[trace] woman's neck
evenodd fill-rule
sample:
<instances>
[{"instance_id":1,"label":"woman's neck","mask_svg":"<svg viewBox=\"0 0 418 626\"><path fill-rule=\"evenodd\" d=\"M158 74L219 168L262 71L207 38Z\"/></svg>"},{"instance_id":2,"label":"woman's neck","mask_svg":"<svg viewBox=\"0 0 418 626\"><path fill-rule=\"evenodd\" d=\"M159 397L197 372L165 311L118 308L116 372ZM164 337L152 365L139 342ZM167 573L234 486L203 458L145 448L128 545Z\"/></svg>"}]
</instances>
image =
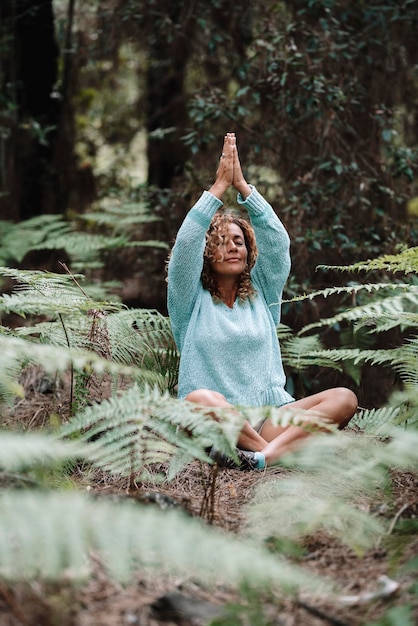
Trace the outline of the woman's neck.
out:
<instances>
[{"instance_id":1,"label":"woman's neck","mask_svg":"<svg viewBox=\"0 0 418 626\"><path fill-rule=\"evenodd\" d=\"M238 292L238 283L235 279L233 280L224 280L218 283L218 292L222 301L230 308L233 308Z\"/></svg>"}]
</instances>

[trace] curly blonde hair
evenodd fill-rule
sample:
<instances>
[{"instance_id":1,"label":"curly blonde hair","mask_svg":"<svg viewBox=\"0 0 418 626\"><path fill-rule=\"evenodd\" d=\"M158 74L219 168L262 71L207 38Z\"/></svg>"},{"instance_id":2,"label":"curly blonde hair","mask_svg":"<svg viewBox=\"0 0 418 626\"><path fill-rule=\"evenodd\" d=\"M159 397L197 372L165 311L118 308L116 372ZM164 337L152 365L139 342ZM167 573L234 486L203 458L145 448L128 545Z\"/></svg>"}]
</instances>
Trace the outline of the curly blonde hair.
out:
<instances>
[{"instance_id":1,"label":"curly blonde hair","mask_svg":"<svg viewBox=\"0 0 418 626\"><path fill-rule=\"evenodd\" d=\"M215 274L211 265L216 258L216 253L219 246L224 243L224 238L228 231L228 226L233 223L239 226L243 232L245 244L248 254L246 267L239 277L238 289L237 296L240 302L253 299L256 296L257 292L252 283L250 275L250 271L254 267L258 254L254 230L250 223L245 219L237 216L232 213L223 213L217 212L213 218L206 234L206 245L204 253L204 260L201 278L203 287L209 291L216 302L222 300Z\"/></svg>"}]
</instances>

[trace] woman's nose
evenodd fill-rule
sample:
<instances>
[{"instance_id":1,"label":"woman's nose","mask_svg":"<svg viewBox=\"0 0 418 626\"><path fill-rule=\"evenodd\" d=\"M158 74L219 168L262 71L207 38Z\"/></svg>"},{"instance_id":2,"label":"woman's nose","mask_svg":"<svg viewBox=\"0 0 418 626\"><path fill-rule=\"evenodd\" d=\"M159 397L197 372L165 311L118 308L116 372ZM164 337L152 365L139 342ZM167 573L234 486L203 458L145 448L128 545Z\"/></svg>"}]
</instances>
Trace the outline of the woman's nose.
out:
<instances>
[{"instance_id":1,"label":"woman's nose","mask_svg":"<svg viewBox=\"0 0 418 626\"><path fill-rule=\"evenodd\" d=\"M231 251L236 249L237 247L237 246L234 240L230 239L228 243L228 250L230 250Z\"/></svg>"}]
</instances>

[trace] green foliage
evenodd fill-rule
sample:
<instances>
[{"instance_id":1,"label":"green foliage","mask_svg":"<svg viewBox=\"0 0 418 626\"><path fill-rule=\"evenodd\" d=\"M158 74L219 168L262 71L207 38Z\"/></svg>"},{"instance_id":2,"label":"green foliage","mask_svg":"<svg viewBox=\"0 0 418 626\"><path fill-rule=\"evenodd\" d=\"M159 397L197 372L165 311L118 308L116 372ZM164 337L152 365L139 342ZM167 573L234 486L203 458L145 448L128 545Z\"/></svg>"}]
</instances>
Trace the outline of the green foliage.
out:
<instances>
[{"instance_id":1,"label":"green foliage","mask_svg":"<svg viewBox=\"0 0 418 626\"><path fill-rule=\"evenodd\" d=\"M125 309L108 297L108 287L85 285L82 276L1 269L3 275L21 286L0 299L1 319L12 313L26 319L24 328L0 327L0 399L11 402L25 391L18 374L31 363L42 367L47 374L76 376L75 399L63 425L38 435L0 432L0 466L5 473L18 472L33 488L1 491L0 574L8 580L58 578L71 568L76 578L88 574L88 553L98 553L110 574L125 583L139 567L189 576L198 581L240 585L248 603L231 611L231 623L265 623L257 586L280 585L287 590L312 589L312 578L279 557L283 549L296 555L307 535L321 529L361 553L386 534L385 524L365 509L359 500L373 498L387 488L387 469L401 467L417 470L417 293L413 275L417 273L417 249L391 254L400 238L414 243L416 233L404 211L406 201L414 194L417 166L416 131L412 123L417 90L411 69L416 65L416 2L334 2L197 2L193 4L152 0L142 3L126 0L117 12L101 13L102 28L127 34L113 22L119 18L142 51L131 63L114 62L142 77L151 66L160 78L173 51L182 51L184 74L174 76L187 90L176 99L188 103L188 121L150 130L151 148L180 131L193 159L180 192L185 202L214 168L219 140L227 127L237 131L250 178L276 204L279 197L294 244L294 294L303 281L312 293L291 300L295 306L339 297L336 308L295 330L279 328L286 368L308 379L313 367L347 372L360 384L363 364L382 364L395 373L398 388L384 408L361 410L351 423L361 434L331 434L313 439L296 455L283 460L287 473L268 475L248 507L247 538L225 537L190 519L146 510L130 502L103 502L82 492L65 493L41 476L43 470L65 474L65 464L80 462L96 471L142 481L171 480L192 458L206 463L210 444L231 455L241 422L223 413L218 423L204 410L188 408L174 398L179 360L168 319L154 311ZM106 256L129 246L165 246L157 241L139 241L139 233L151 220L144 204L136 201L103 205L74 221L46 215L19 225L1 221L0 265L19 264L30 250L64 250L75 273L100 268ZM129 110L146 110L137 86L114 115L112 98L105 96L97 109L98 89L80 95L86 143L105 142L130 141L142 122L130 119ZM331 272L363 256L362 249L373 255L389 253L373 261L354 263L346 269L384 272L383 283L311 289L319 275L312 272L317 261ZM376 348L378 336L396 328L408 337L392 349ZM412 623L408 606L389 610L379 625ZM117 85L96 51L89 65L99 68L98 81ZM169 221L177 216L172 194L157 196ZM406 273L409 284L388 284L388 272ZM91 385L109 376L109 398ZM242 415L274 416L274 409L244 410ZM106 35L99 43L107 52L119 47ZM97 128L91 133L87 108L92 106ZM43 142L45 129L33 126L29 130ZM117 169L108 168L105 179L119 181ZM298 423L298 416L285 414L282 425ZM341 345L329 345L331 331ZM264 547L273 543L277 549L270 555ZM162 38L167 56L159 59Z\"/></svg>"},{"instance_id":2,"label":"green foliage","mask_svg":"<svg viewBox=\"0 0 418 626\"><path fill-rule=\"evenodd\" d=\"M315 335L311 335L312 331L320 332L329 329L336 331L342 340L342 348L322 349L317 342L317 349L309 355L315 361L328 360L341 365L359 384L362 364L383 365L392 369L402 384L402 389L393 394L391 402L397 410L396 422L414 424L416 420L417 377L416 372L418 341L416 335L418 324L418 302L416 280L418 269L416 249L404 249L397 255L385 255L369 261L362 261L348 266L331 268L346 271L384 272L382 283L353 284L347 287L331 287L311 294L295 297L294 301L307 300L314 298L329 297L346 293L351 295L351 302L363 301L359 305L343 307L334 315L306 325L298 333L297 337L309 336L312 342L319 340ZM394 329L398 329L400 334L407 335L399 347L384 349L373 348L373 343L367 339ZM388 283L389 271L406 274L410 283ZM369 417L373 421L376 416L368 412L365 427ZM332 269L326 266L321 269Z\"/></svg>"},{"instance_id":3,"label":"green foliage","mask_svg":"<svg viewBox=\"0 0 418 626\"><path fill-rule=\"evenodd\" d=\"M399 272L405 274L411 273L416 274L418 266L418 247L405 248L396 254L389 254L383 255L371 260L363 261L358 262L346 267L319 266L319 269L336 269L347 272L384 270L391 273L395 273Z\"/></svg>"},{"instance_id":4,"label":"green foliage","mask_svg":"<svg viewBox=\"0 0 418 626\"><path fill-rule=\"evenodd\" d=\"M263 551L249 541L245 543L203 526L197 521L173 512L161 512L126 501L117 504L89 498L80 493L44 493L35 491L16 493L5 491L0 495L2 515L0 521L0 575L7 580L30 580L46 579L56 580L70 570L74 580L85 578L89 573L88 553L98 553L107 571L114 579L127 583L140 567L152 575L160 573L162 568L166 573L192 577L205 583L223 582L233 586L245 579L256 585L279 585L291 591L303 585L311 589L326 588L322 581L314 581L298 569Z\"/></svg>"},{"instance_id":5,"label":"green foliage","mask_svg":"<svg viewBox=\"0 0 418 626\"><path fill-rule=\"evenodd\" d=\"M99 209L80 216L73 216L72 220L56 215L42 215L17 223L0 221L0 265L18 266L29 252L52 250L61 251L64 260L68 258L74 271L100 268L105 265L106 256L113 252L135 247L157 248L167 249L167 245L162 241L147 240L140 237L143 227L159 219L155 216L150 215L145 203L129 201L121 203L114 200L112 204L102 203ZM84 229L79 228L84 221Z\"/></svg>"},{"instance_id":6,"label":"green foliage","mask_svg":"<svg viewBox=\"0 0 418 626\"><path fill-rule=\"evenodd\" d=\"M55 318L59 316L79 317L92 309L103 311L119 309L120 305L114 302L96 301L88 296L79 285L78 280L82 280L83 276L75 275L71 278L67 275L35 270L17 270L5 267L0 267L0 275L16 280L17 286L12 295L6 294L0 295L0 314L14 313L23 317L40 315Z\"/></svg>"},{"instance_id":7,"label":"green foliage","mask_svg":"<svg viewBox=\"0 0 418 626\"><path fill-rule=\"evenodd\" d=\"M78 441L88 443L88 457L95 465L108 471L123 476L134 476L135 480L147 482L170 479L195 457L206 462L211 462L205 451L213 445L232 456L235 443L242 425L243 418L223 413L220 421L213 420L208 409L204 410L178 401L156 389L146 388L142 390L137 386L133 386L121 395L87 408L69 421L61 432L61 437L77 437ZM150 472L149 468L168 462L168 467L161 476L157 471Z\"/></svg>"},{"instance_id":8,"label":"green foliage","mask_svg":"<svg viewBox=\"0 0 418 626\"><path fill-rule=\"evenodd\" d=\"M206 80L203 66L202 79L189 103L190 127L183 138L195 154L205 154L227 127L236 130L249 177L272 202L290 230L293 244L293 272L301 285L308 274L312 285L318 281L312 260L337 259L342 263L348 263L365 254L379 255L384 250L392 251L400 239L416 243L416 222L406 217L405 206L416 188L417 156L417 134L411 126L418 84L406 67L416 65L417 49L413 43L417 14L417 3L381 2L262 2L252 6L249 31L250 43L240 59L232 81L229 72L219 71L216 82ZM238 54L241 46L231 38L228 43ZM207 18L205 37L214 25ZM214 51L222 58L221 50L215 46ZM270 175L264 175L268 160ZM222 79L229 80L227 89Z\"/></svg>"},{"instance_id":9,"label":"green foliage","mask_svg":"<svg viewBox=\"0 0 418 626\"><path fill-rule=\"evenodd\" d=\"M312 438L299 454L286 458L286 466L297 469L291 475L265 481L259 488L248 508L248 532L262 540L272 539L300 541L302 537L322 529L360 553L374 544L384 531L383 523L354 505L366 496L370 496L377 488L384 489L387 481L386 469L394 466L417 469L418 459L416 448L418 441L418 433L392 429L390 431L392 438L389 443L381 443L375 438L363 437L347 434Z\"/></svg>"},{"instance_id":10,"label":"green foliage","mask_svg":"<svg viewBox=\"0 0 418 626\"><path fill-rule=\"evenodd\" d=\"M10 222L2 221L0 231L1 235L0 244L0 264L7 264L20 263L28 251L49 246L51 241L54 242L53 246L56 250L62 247L66 237L72 232L71 224L59 216L53 215L42 215L17 224Z\"/></svg>"},{"instance_id":11,"label":"green foliage","mask_svg":"<svg viewBox=\"0 0 418 626\"><path fill-rule=\"evenodd\" d=\"M304 415L290 410L278 414L272 406L255 409L243 408L240 416L221 411L215 421L210 410L189 405L173 398L179 362L168 319L156 311L128 309L108 301L93 300L82 290L82 277L3 268L2 273L17 282L17 289L0 300L1 310L26 316L33 324L13 330L4 326L0 335L0 390L4 400L24 391L18 382L20 369L32 363L42 367L48 375L77 371L86 396L53 432L18 434L0 431L0 464L4 473L31 489L5 490L1 496L2 518L0 532L0 573L8 580L41 578L56 579L71 567L76 578L89 575L88 553L96 552L110 574L125 583L138 568L189 575L204 583L223 580L242 589L248 584L247 604L231 608L231 619L260 613L250 590L279 584L286 592L312 588L303 569L288 565L285 554L302 561L304 539L320 529L361 555L388 533L385 522L368 512L362 504L388 494L388 470L401 467L413 471L418 470L416 415L416 368L417 340L412 336L404 345L388 350L377 349L364 340L363 347L323 349L320 336L312 332L333 326L348 326L353 323L378 335L387 322L370 325L371 318L380 320L395 310L397 323L405 326L405 313L409 313L410 330L417 327L415 286L349 286L364 303L295 333L283 325L278 328L287 367L305 373L313 366L344 368L347 358L354 364L383 363L394 370L404 384L386 408L360 411L351 424L363 434L330 432L313 438L297 453L281 460L287 474L267 473L248 503L244 536L235 541L182 516L161 514L130 502L106 502L90 498L67 480L69 470L80 463L108 478L123 477L129 486L170 481L193 460L211 464L207 450L212 446L231 456L244 419L267 416L283 425L303 423ZM110 396L90 394L91 377L111 376ZM336 287L315 295L315 299L347 293ZM36 520L28 533L26 519Z\"/></svg>"},{"instance_id":12,"label":"green foliage","mask_svg":"<svg viewBox=\"0 0 418 626\"><path fill-rule=\"evenodd\" d=\"M405 606L398 606L390 609L386 612L383 618L377 621L367 623L367 626L413 626L414 622L413 620L412 611L411 607Z\"/></svg>"},{"instance_id":13,"label":"green foliage","mask_svg":"<svg viewBox=\"0 0 418 626\"><path fill-rule=\"evenodd\" d=\"M0 466L5 470L9 472L23 472L36 466L41 463L45 467L51 466L52 464L76 458L83 458L86 453L83 446L79 442L71 441L63 441L44 433L15 433L7 431L0 431Z\"/></svg>"}]
</instances>

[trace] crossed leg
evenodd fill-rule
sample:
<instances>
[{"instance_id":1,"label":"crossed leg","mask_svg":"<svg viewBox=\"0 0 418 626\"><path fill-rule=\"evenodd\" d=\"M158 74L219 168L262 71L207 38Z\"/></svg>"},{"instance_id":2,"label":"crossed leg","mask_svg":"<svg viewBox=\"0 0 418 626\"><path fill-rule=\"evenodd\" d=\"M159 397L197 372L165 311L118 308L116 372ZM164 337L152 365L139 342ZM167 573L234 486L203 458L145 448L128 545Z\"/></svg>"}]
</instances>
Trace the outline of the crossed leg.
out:
<instances>
[{"instance_id":1,"label":"crossed leg","mask_svg":"<svg viewBox=\"0 0 418 626\"><path fill-rule=\"evenodd\" d=\"M283 427L279 425L274 425L271 420L267 419L258 433L249 422L245 421L237 443L239 448L263 453L267 465L272 465L283 455L301 444L304 439L310 435L307 429L298 426L290 425ZM344 428L357 410L358 402L356 395L346 387L338 387L323 391L294 402L281 408L302 409L306 411L307 421L309 424L309 414L311 410L311 416L321 416L330 424L336 425L340 428ZM215 391L204 389L199 389L189 393L185 400L205 406L230 408L236 410L226 399L223 395Z\"/></svg>"}]
</instances>

